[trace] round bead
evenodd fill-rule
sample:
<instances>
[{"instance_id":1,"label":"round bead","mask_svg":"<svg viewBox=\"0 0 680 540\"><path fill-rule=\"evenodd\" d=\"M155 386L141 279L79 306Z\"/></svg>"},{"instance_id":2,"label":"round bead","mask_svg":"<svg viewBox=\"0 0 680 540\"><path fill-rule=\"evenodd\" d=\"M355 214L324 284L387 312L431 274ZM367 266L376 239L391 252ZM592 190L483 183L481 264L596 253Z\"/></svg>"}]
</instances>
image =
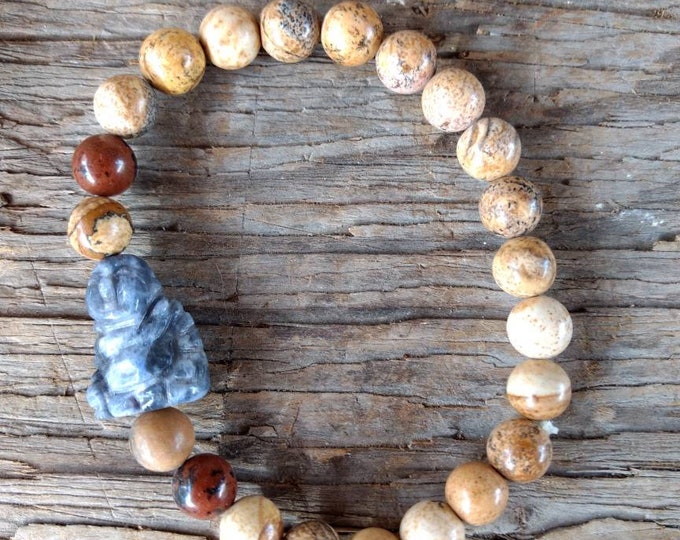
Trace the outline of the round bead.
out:
<instances>
[{"instance_id":1,"label":"round bead","mask_svg":"<svg viewBox=\"0 0 680 540\"><path fill-rule=\"evenodd\" d=\"M174 474L172 484L174 500L181 510L191 516L198 519L210 519L223 512L232 505L235 499L237 483L232 468L229 463L219 456L214 454L198 454L189 459L180 466Z\"/></svg>"},{"instance_id":2,"label":"round bead","mask_svg":"<svg viewBox=\"0 0 680 540\"><path fill-rule=\"evenodd\" d=\"M130 186L136 177L137 167L136 157L133 151L121 137L110 134L102 134L88 137L81 142L76 149L72 158L72 171L75 179L82 189L94 195L109 196L120 194Z\"/></svg>"},{"instance_id":3,"label":"round bead","mask_svg":"<svg viewBox=\"0 0 680 540\"><path fill-rule=\"evenodd\" d=\"M507 504L509 493L507 482L495 469L486 463L478 462L468 462L457 467L450 473L445 486L445 496L447 502L458 516L465 522L476 526L490 523L496 520L503 512Z\"/></svg>"},{"instance_id":4,"label":"round bead","mask_svg":"<svg viewBox=\"0 0 680 540\"><path fill-rule=\"evenodd\" d=\"M528 359L516 366L511 373L507 382L507 393L509 401L515 410L525 417L535 420L549 420L561 415L567 408L571 399L571 383L568 374L557 364L551 360L541 359Z\"/></svg>"},{"instance_id":5,"label":"round bead","mask_svg":"<svg viewBox=\"0 0 680 540\"><path fill-rule=\"evenodd\" d=\"M413 94L421 91L434 74L437 55L435 46L429 38L420 32L409 30L403 30L390 35L383 41L378 50L375 59L377 75L381 81L389 90L401 94Z\"/></svg>"},{"instance_id":6,"label":"round bead","mask_svg":"<svg viewBox=\"0 0 680 540\"><path fill-rule=\"evenodd\" d=\"M193 34L178 28L161 28L149 35L142 43L139 54L139 63L143 76L150 81L155 88L171 95L180 95L188 92L197 86L203 76L206 65L205 55L201 44Z\"/></svg>"},{"instance_id":7,"label":"round bead","mask_svg":"<svg viewBox=\"0 0 680 540\"><path fill-rule=\"evenodd\" d=\"M316 520L306 521L291 528L285 536L285 540L339 540L338 535L330 525L322 521Z\"/></svg>"},{"instance_id":8,"label":"round bead","mask_svg":"<svg viewBox=\"0 0 680 540\"><path fill-rule=\"evenodd\" d=\"M137 76L129 75L116 75L105 80L96 90L93 101L95 117L103 129L113 134L128 138L138 136L145 132L154 122L157 114L157 101L155 92L147 81Z\"/></svg>"},{"instance_id":9,"label":"round bead","mask_svg":"<svg viewBox=\"0 0 680 540\"><path fill-rule=\"evenodd\" d=\"M260 47L260 33L258 21L254 15L242 7L234 5L222 5L214 8L207 13L200 25L199 36L207 57L212 64L222 69L231 70L243 68L251 63L257 57Z\"/></svg>"},{"instance_id":10,"label":"round bead","mask_svg":"<svg viewBox=\"0 0 680 540\"><path fill-rule=\"evenodd\" d=\"M552 456L552 446L548 433L533 421L523 418L517 418L500 423L492 432L487 442L487 457L491 465L509 480L520 483L526 483L537 479L543 476L549 467Z\"/></svg>"},{"instance_id":11,"label":"round bead","mask_svg":"<svg viewBox=\"0 0 680 540\"><path fill-rule=\"evenodd\" d=\"M513 296L524 298L540 295L547 291L553 284L556 274L556 260L549 246L543 241L537 238L529 236L509 239L497 252L493 260L492 271L494 279L501 289Z\"/></svg>"},{"instance_id":12,"label":"round bead","mask_svg":"<svg viewBox=\"0 0 680 540\"><path fill-rule=\"evenodd\" d=\"M77 252L86 257L97 260L122 252L130 242L133 231L131 219L128 212L121 204L114 200L102 197L88 197L81 201L72 212L68 223L67 232L70 244Z\"/></svg>"},{"instance_id":13,"label":"round bead","mask_svg":"<svg viewBox=\"0 0 680 540\"><path fill-rule=\"evenodd\" d=\"M506 327L509 340L513 347L521 354L530 358L551 358L556 356L566 349L571 340L573 328L571 316L565 307L558 301L550 297L542 295L526 299L518 303L511 311L508 317Z\"/></svg>"},{"instance_id":14,"label":"round bead","mask_svg":"<svg viewBox=\"0 0 680 540\"><path fill-rule=\"evenodd\" d=\"M448 132L458 132L466 129L477 119L482 115L485 105L485 92L479 80L470 72L457 68L447 68L434 75L426 85L422 95L422 107L425 118L432 125L441 130Z\"/></svg>"},{"instance_id":15,"label":"round bead","mask_svg":"<svg viewBox=\"0 0 680 540\"><path fill-rule=\"evenodd\" d=\"M272 501L262 496L248 496L242 498L233 505L222 515L220 523L220 540L280 540L283 533L283 521L279 510Z\"/></svg>"},{"instance_id":16,"label":"round bead","mask_svg":"<svg viewBox=\"0 0 680 540\"><path fill-rule=\"evenodd\" d=\"M495 234L508 238L520 236L533 230L539 223L542 211L542 199L535 185L529 181L519 177L510 176L491 182L483 193L479 203L479 211L481 222L486 229Z\"/></svg>"},{"instance_id":17,"label":"round bead","mask_svg":"<svg viewBox=\"0 0 680 540\"><path fill-rule=\"evenodd\" d=\"M460 164L467 174L476 179L491 181L508 175L515 169L519 161L521 152L521 141L514 127L504 120L497 118L481 118L468 127L458 140L457 147L457 157Z\"/></svg>"},{"instance_id":18,"label":"round bead","mask_svg":"<svg viewBox=\"0 0 680 540\"><path fill-rule=\"evenodd\" d=\"M450 507L444 503L432 501L420 501L407 510L402 518L399 531L401 540L464 540L465 536L463 523Z\"/></svg>"},{"instance_id":19,"label":"round bead","mask_svg":"<svg viewBox=\"0 0 680 540\"><path fill-rule=\"evenodd\" d=\"M299 62L310 56L319 41L320 31L320 25L319 18L315 10L306 3L299 0L271 0L262 10L260 16L260 28L263 47L269 55L281 62L290 63Z\"/></svg>"},{"instance_id":20,"label":"round bead","mask_svg":"<svg viewBox=\"0 0 680 540\"><path fill-rule=\"evenodd\" d=\"M194 428L189 418L176 408L167 408L143 413L137 417L132 426L129 439L131 452L138 463L149 470L157 472L166 472L176 469L185 461L192 451L195 440Z\"/></svg>"},{"instance_id":21,"label":"round bead","mask_svg":"<svg viewBox=\"0 0 680 540\"><path fill-rule=\"evenodd\" d=\"M381 43L384 31L380 17L374 9L364 2L349 0L335 5L329 10L324 18L321 33L321 41L326 54L335 62L341 65L350 67L365 64L374 57Z\"/></svg>"},{"instance_id":22,"label":"round bead","mask_svg":"<svg viewBox=\"0 0 680 540\"><path fill-rule=\"evenodd\" d=\"M397 536L390 532L384 529L375 527L368 527L370 528L363 529L354 534L351 538L351 540L400 540Z\"/></svg>"}]
</instances>

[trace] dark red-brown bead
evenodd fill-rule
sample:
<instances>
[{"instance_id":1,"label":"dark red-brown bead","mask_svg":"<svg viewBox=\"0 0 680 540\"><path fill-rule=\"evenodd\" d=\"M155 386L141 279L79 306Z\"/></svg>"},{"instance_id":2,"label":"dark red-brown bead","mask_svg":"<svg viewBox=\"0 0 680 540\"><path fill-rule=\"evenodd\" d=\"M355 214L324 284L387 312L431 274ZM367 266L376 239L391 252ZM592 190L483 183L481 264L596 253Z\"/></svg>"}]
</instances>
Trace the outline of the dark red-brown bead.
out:
<instances>
[{"instance_id":1,"label":"dark red-brown bead","mask_svg":"<svg viewBox=\"0 0 680 540\"><path fill-rule=\"evenodd\" d=\"M193 517L200 519L210 519L223 512L232 505L235 499L237 483L232 468L229 463L218 455L205 453L194 456L186 461L176 471L173 478L173 498L181 510Z\"/></svg>"},{"instance_id":2,"label":"dark red-brown bead","mask_svg":"<svg viewBox=\"0 0 680 540\"><path fill-rule=\"evenodd\" d=\"M72 160L72 167L73 175L79 185L86 191L92 194L102 196L110 196L119 194L128 189L136 177L137 165L135 154L126 142L120 136L109 134L101 134L88 137L79 144L74 153Z\"/></svg>"}]
</instances>

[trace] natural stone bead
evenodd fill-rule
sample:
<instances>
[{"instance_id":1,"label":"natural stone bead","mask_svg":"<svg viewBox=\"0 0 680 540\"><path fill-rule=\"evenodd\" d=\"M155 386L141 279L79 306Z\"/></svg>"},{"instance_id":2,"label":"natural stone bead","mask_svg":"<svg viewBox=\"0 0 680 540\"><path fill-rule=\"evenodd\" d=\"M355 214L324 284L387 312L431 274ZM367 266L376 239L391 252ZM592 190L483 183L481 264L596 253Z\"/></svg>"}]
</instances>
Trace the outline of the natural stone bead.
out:
<instances>
[{"instance_id":1,"label":"natural stone bead","mask_svg":"<svg viewBox=\"0 0 680 540\"><path fill-rule=\"evenodd\" d=\"M467 174L476 179L491 181L508 175L515 169L519 161L521 152L521 141L514 127L504 120L497 118L481 118L468 127L458 140L457 147L457 157L460 164Z\"/></svg>"},{"instance_id":2,"label":"natural stone bead","mask_svg":"<svg viewBox=\"0 0 680 540\"><path fill-rule=\"evenodd\" d=\"M128 138L138 136L145 132L155 121L157 112L157 101L155 92L147 81L137 76L129 75L116 75L105 80L95 92L93 101L95 117L103 129L113 134Z\"/></svg>"},{"instance_id":3,"label":"natural stone bead","mask_svg":"<svg viewBox=\"0 0 680 540\"><path fill-rule=\"evenodd\" d=\"M465 130L482 115L485 105L485 92L479 80L471 73L465 70L457 68L447 68L434 75L424 88L422 96L422 107L424 115L427 121L438 129L449 132L457 132Z\"/></svg>"},{"instance_id":4,"label":"natural stone bead","mask_svg":"<svg viewBox=\"0 0 680 540\"><path fill-rule=\"evenodd\" d=\"M529 358L551 358L556 356L566 349L570 342L573 329L571 316L565 307L558 301L550 297L543 295L526 299L518 303L511 311L508 317L506 327L509 341L517 351Z\"/></svg>"},{"instance_id":5,"label":"natural stone bead","mask_svg":"<svg viewBox=\"0 0 680 540\"><path fill-rule=\"evenodd\" d=\"M529 232L538 225L542 212L542 199L535 185L529 181L515 176L508 176L492 182L483 193L479 203L479 211L481 222L486 229L495 234L508 238L520 236Z\"/></svg>"},{"instance_id":6,"label":"natural stone bead","mask_svg":"<svg viewBox=\"0 0 680 540\"><path fill-rule=\"evenodd\" d=\"M366 63L374 57L382 41L384 31L382 22L379 15L374 9L364 2L349 0L335 5L329 10L324 18L321 31L321 41L326 54L335 62L344 66L358 66Z\"/></svg>"},{"instance_id":7,"label":"natural stone bead","mask_svg":"<svg viewBox=\"0 0 680 540\"><path fill-rule=\"evenodd\" d=\"M402 30L388 36L381 44L375 58L377 75L381 81L389 90L401 94L413 94L421 91L434 74L437 55L435 46L431 40L421 32L410 30Z\"/></svg>"},{"instance_id":8,"label":"natural stone bead","mask_svg":"<svg viewBox=\"0 0 680 540\"><path fill-rule=\"evenodd\" d=\"M128 189L136 177L137 169L137 162L134 152L121 137L111 134L101 134L88 137L79 144L72 157L72 171L75 179L82 189L92 194L102 196L110 196L119 194Z\"/></svg>"},{"instance_id":9,"label":"natural stone bead","mask_svg":"<svg viewBox=\"0 0 680 540\"><path fill-rule=\"evenodd\" d=\"M285 540L339 540L338 535L330 525L322 521L316 520L306 521L291 528L285 536Z\"/></svg>"},{"instance_id":10,"label":"natural stone bead","mask_svg":"<svg viewBox=\"0 0 680 540\"><path fill-rule=\"evenodd\" d=\"M463 540L465 536L463 523L450 507L444 503L432 501L420 501L407 510L402 518L399 531L401 540Z\"/></svg>"},{"instance_id":11,"label":"natural stone bead","mask_svg":"<svg viewBox=\"0 0 680 540\"><path fill-rule=\"evenodd\" d=\"M237 483L231 465L218 455L205 453L196 455L189 459L176 470L172 483L174 500L181 510L191 516L198 519L210 519L222 513L233 504L236 494Z\"/></svg>"},{"instance_id":12,"label":"natural stone bead","mask_svg":"<svg viewBox=\"0 0 680 540\"><path fill-rule=\"evenodd\" d=\"M203 76L206 65L205 55L201 44L193 34L178 28L161 28L149 35L142 43L139 54L139 63L143 76L150 81L154 87L168 94L175 95L180 95L188 92L197 86Z\"/></svg>"},{"instance_id":13,"label":"natural stone bead","mask_svg":"<svg viewBox=\"0 0 680 540\"><path fill-rule=\"evenodd\" d=\"M279 510L272 501L262 496L248 496L240 499L223 514L220 521L220 540L280 540L283 533L283 521Z\"/></svg>"},{"instance_id":14,"label":"natural stone bead","mask_svg":"<svg viewBox=\"0 0 680 540\"><path fill-rule=\"evenodd\" d=\"M543 476L549 467L552 456L552 447L549 434L536 423L524 418L516 418L502 423L495 428L490 435L487 442L487 457L491 465L509 480L520 483L526 483L537 479Z\"/></svg>"},{"instance_id":15,"label":"natural stone bead","mask_svg":"<svg viewBox=\"0 0 680 540\"><path fill-rule=\"evenodd\" d=\"M319 41L320 31L320 25L319 18L315 10L306 3L299 0L271 0L262 10L260 16L260 29L263 48L267 51L268 54L280 62L293 63L299 62L310 56Z\"/></svg>"},{"instance_id":16,"label":"natural stone bead","mask_svg":"<svg viewBox=\"0 0 680 540\"><path fill-rule=\"evenodd\" d=\"M541 359L528 359L516 366L511 373L507 382L507 396L514 409L525 417L535 420L549 420L561 415L567 408L571 399L571 383L568 374L557 364L551 360Z\"/></svg>"},{"instance_id":17,"label":"natural stone bead","mask_svg":"<svg viewBox=\"0 0 680 540\"><path fill-rule=\"evenodd\" d=\"M556 274L556 260L549 246L543 241L537 238L529 236L509 239L497 252L493 260L492 271L494 279L501 289L513 296L524 298L540 295L547 291L553 284Z\"/></svg>"},{"instance_id":18,"label":"natural stone bead","mask_svg":"<svg viewBox=\"0 0 680 540\"><path fill-rule=\"evenodd\" d=\"M458 516L465 522L476 526L490 523L496 520L503 512L507 503L509 492L507 482L495 469L486 463L478 462L469 462L456 467L450 474L445 485L445 497L447 502Z\"/></svg>"},{"instance_id":19,"label":"natural stone bead","mask_svg":"<svg viewBox=\"0 0 680 540\"><path fill-rule=\"evenodd\" d=\"M350 540L400 540L397 536L390 532L384 529L375 527L370 527L359 531L352 536Z\"/></svg>"},{"instance_id":20,"label":"natural stone bead","mask_svg":"<svg viewBox=\"0 0 680 540\"><path fill-rule=\"evenodd\" d=\"M97 260L102 259L107 256L122 252L130 242L133 231L131 219L128 212L121 204L114 200L102 197L88 197L81 201L72 212L68 223L67 232L70 244L76 251L86 257Z\"/></svg>"},{"instance_id":21,"label":"natural stone bead","mask_svg":"<svg viewBox=\"0 0 680 540\"><path fill-rule=\"evenodd\" d=\"M195 440L194 428L189 418L177 409L171 407L154 411L147 412L137 417L132 426L129 439L131 451L137 462L148 470L159 472L167 472L178 468L189 456L193 448Z\"/></svg>"},{"instance_id":22,"label":"natural stone bead","mask_svg":"<svg viewBox=\"0 0 680 540\"><path fill-rule=\"evenodd\" d=\"M251 63L258 55L260 48L260 33L258 21L254 15L244 8L234 5L222 5L214 8L208 12L202 21L199 30L199 36L207 57L212 64L222 69L231 70L243 68Z\"/></svg>"}]
</instances>

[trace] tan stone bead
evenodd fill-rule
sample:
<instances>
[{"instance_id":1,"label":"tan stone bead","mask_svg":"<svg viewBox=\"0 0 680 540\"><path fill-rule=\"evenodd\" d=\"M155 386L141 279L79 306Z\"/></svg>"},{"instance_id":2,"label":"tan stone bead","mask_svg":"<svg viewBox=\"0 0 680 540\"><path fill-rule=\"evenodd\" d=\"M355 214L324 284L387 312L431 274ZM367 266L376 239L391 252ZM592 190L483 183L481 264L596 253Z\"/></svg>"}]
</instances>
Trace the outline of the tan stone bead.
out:
<instances>
[{"instance_id":1,"label":"tan stone bead","mask_svg":"<svg viewBox=\"0 0 680 540\"><path fill-rule=\"evenodd\" d=\"M410 30L402 30L390 35L382 42L375 57L376 71L380 80L389 90L401 94L413 94L421 91L433 75L435 71L437 54L435 46L431 40L421 32Z\"/></svg>"},{"instance_id":2,"label":"tan stone bead","mask_svg":"<svg viewBox=\"0 0 680 540\"><path fill-rule=\"evenodd\" d=\"M487 457L491 465L509 480L520 483L526 483L542 477L548 469L552 459L552 445L548 433L533 421L523 418L517 418L500 423L491 433L487 442Z\"/></svg>"},{"instance_id":3,"label":"tan stone bead","mask_svg":"<svg viewBox=\"0 0 680 540\"><path fill-rule=\"evenodd\" d=\"M516 366L509 376L506 387L508 399L515 410L527 418L535 420L549 420L561 415L567 408L571 399L571 383L568 374L557 364L551 360L541 359L528 359Z\"/></svg>"},{"instance_id":4,"label":"tan stone bead","mask_svg":"<svg viewBox=\"0 0 680 540\"><path fill-rule=\"evenodd\" d=\"M88 197L81 201L72 212L68 222L67 231L70 244L76 251L86 257L97 260L122 252L130 242L133 231L131 219L126 209L115 200L103 197Z\"/></svg>"},{"instance_id":5,"label":"tan stone bead","mask_svg":"<svg viewBox=\"0 0 680 540\"><path fill-rule=\"evenodd\" d=\"M521 141L514 127L504 120L497 118L481 118L468 127L458 140L457 147L457 157L460 164L467 174L476 179L490 181L509 175L516 167L519 161L521 153Z\"/></svg>"},{"instance_id":6,"label":"tan stone bead","mask_svg":"<svg viewBox=\"0 0 680 540\"><path fill-rule=\"evenodd\" d=\"M146 80L140 77L132 75L116 75L105 80L98 88L95 93L93 102L95 117L103 129L110 133L127 138L139 136L143 133L155 122L157 111L157 101L155 92Z\"/></svg>"},{"instance_id":7,"label":"tan stone bead","mask_svg":"<svg viewBox=\"0 0 680 540\"><path fill-rule=\"evenodd\" d=\"M269 55L281 62L290 63L300 62L310 56L319 41L320 33L320 24L318 15L312 7L300 0L271 0L262 10L260 16L260 30L263 47Z\"/></svg>"},{"instance_id":8,"label":"tan stone bead","mask_svg":"<svg viewBox=\"0 0 680 540\"><path fill-rule=\"evenodd\" d=\"M285 540L339 540L338 535L330 525L320 520L311 520L297 525L290 529L285 536Z\"/></svg>"},{"instance_id":9,"label":"tan stone bead","mask_svg":"<svg viewBox=\"0 0 680 540\"><path fill-rule=\"evenodd\" d=\"M272 501L262 496L254 495L241 498L223 513L220 522L220 540L280 540L283 533L283 522L280 511Z\"/></svg>"},{"instance_id":10,"label":"tan stone bead","mask_svg":"<svg viewBox=\"0 0 680 540\"><path fill-rule=\"evenodd\" d=\"M399 533L401 540L464 540L465 534L463 522L446 503L431 501L420 501L407 510L401 520Z\"/></svg>"},{"instance_id":11,"label":"tan stone bead","mask_svg":"<svg viewBox=\"0 0 680 540\"><path fill-rule=\"evenodd\" d=\"M397 536L390 532L384 529L375 527L370 527L359 531L352 536L350 540L400 540Z\"/></svg>"},{"instance_id":12,"label":"tan stone bead","mask_svg":"<svg viewBox=\"0 0 680 540\"><path fill-rule=\"evenodd\" d=\"M422 96L422 107L425 118L432 125L441 130L449 132L457 132L465 130L482 115L485 105L485 92L479 80L471 73L465 70L457 68L447 68L434 75L424 88Z\"/></svg>"},{"instance_id":13,"label":"tan stone bead","mask_svg":"<svg viewBox=\"0 0 680 540\"><path fill-rule=\"evenodd\" d=\"M482 195L479 204L479 211L481 222L486 229L495 234L508 238L520 236L529 232L538 225L542 212L542 198L535 185L529 181L515 176L509 176L491 182Z\"/></svg>"},{"instance_id":14,"label":"tan stone bead","mask_svg":"<svg viewBox=\"0 0 680 540\"><path fill-rule=\"evenodd\" d=\"M208 60L214 65L222 69L229 70L240 69L252 63L259 53L261 43L259 25L256 17L246 9L235 5L222 5L214 8L208 12L202 21L199 30L200 41L204 48Z\"/></svg>"},{"instance_id":15,"label":"tan stone bead","mask_svg":"<svg viewBox=\"0 0 680 540\"><path fill-rule=\"evenodd\" d=\"M518 303L511 311L508 317L506 327L509 340L511 344L518 352L527 357L540 359L555 357L566 349L571 340L573 329L571 316L565 307L558 301L550 297L543 295L525 299Z\"/></svg>"},{"instance_id":16,"label":"tan stone bead","mask_svg":"<svg viewBox=\"0 0 680 540\"><path fill-rule=\"evenodd\" d=\"M132 426L129 439L131 452L138 463L149 470L157 472L168 472L177 468L190 456L195 440L195 434L193 426L189 418L178 409L170 407L158 410L146 412L137 417Z\"/></svg>"},{"instance_id":17,"label":"tan stone bead","mask_svg":"<svg viewBox=\"0 0 680 540\"><path fill-rule=\"evenodd\" d=\"M382 41L384 31L382 22L377 12L366 3L352 0L348 0L335 5L329 10L324 18L321 30L321 41L326 54L335 62L341 65L350 67L365 64L374 57Z\"/></svg>"},{"instance_id":18,"label":"tan stone bead","mask_svg":"<svg viewBox=\"0 0 680 540\"><path fill-rule=\"evenodd\" d=\"M445 485L445 497L447 502L458 516L465 522L476 526L490 523L496 520L503 512L507 504L509 493L507 482L496 470L487 463L479 462L468 462L457 467L450 473Z\"/></svg>"},{"instance_id":19,"label":"tan stone bead","mask_svg":"<svg viewBox=\"0 0 680 540\"><path fill-rule=\"evenodd\" d=\"M139 64L143 75L156 89L171 95L180 95L188 92L197 86L202 78L205 71L206 63L205 55L201 44L193 34L178 28L161 28L149 35L142 43L139 54Z\"/></svg>"},{"instance_id":20,"label":"tan stone bead","mask_svg":"<svg viewBox=\"0 0 680 540\"><path fill-rule=\"evenodd\" d=\"M504 243L497 252L493 260L492 271L493 276L499 287L509 294L518 297L525 298L539 295L549 290L555 279L557 266L555 258L550 248L544 241L532 236L526 236L511 239Z\"/></svg>"}]
</instances>

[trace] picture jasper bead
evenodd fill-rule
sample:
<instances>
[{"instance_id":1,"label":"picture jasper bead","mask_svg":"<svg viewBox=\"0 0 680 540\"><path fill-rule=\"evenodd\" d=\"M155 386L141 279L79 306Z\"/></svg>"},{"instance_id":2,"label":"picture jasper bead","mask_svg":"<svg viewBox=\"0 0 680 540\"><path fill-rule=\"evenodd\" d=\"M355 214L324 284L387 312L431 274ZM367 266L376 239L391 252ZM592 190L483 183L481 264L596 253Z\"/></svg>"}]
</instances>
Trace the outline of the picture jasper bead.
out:
<instances>
[{"instance_id":1,"label":"picture jasper bead","mask_svg":"<svg viewBox=\"0 0 680 540\"><path fill-rule=\"evenodd\" d=\"M324 18L321 30L321 41L326 54L335 62L341 65L350 67L365 64L374 57L382 41L384 32L383 25L379 15L374 9L364 2L350 0L341 2L330 9Z\"/></svg>"},{"instance_id":2,"label":"picture jasper bead","mask_svg":"<svg viewBox=\"0 0 680 540\"><path fill-rule=\"evenodd\" d=\"M420 32L409 30L403 30L390 35L383 41L378 50L375 59L377 75L385 87L394 92L401 94L414 94L422 90L435 72L437 55L435 46L429 38Z\"/></svg>"},{"instance_id":3,"label":"picture jasper bead","mask_svg":"<svg viewBox=\"0 0 680 540\"><path fill-rule=\"evenodd\" d=\"M467 174L476 179L490 181L509 175L516 167L519 161L521 153L521 141L514 127L504 120L497 118L481 118L468 127L458 140L457 147L457 157L460 164Z\"/></svg>"},{"instance_id":4,"label":"picture jasper bead","mask_svg":"<svg viewBox=\"0 0 680 540\"><path fill-rule=\"evenodd\" d=\"M280 540L283 533L283 521L280 511L272 501L262 496L256 495L243 497L228 509L222 516L220 520L220 531L219 536L220 540Z\"/></svg>"},{"instance_id":5,"label":"picture jasper bead","mask_svg":"<svg viewBox=\"0 0 680 540\"><path fill-rule=\"evenodd\" d=\"M464 540L465 536L463 523L460 519L448 505L440 502L430 501L420 501L408 509L402 518L399 532L401 540Z\"/></svg>"},{"instance_id":6,"label":"picture jasper bead","mask_svg":"<svg viewBox=\"0 0 680 540\"><path fill-rule=\"evenodd\" d=\"M307 4L299 0L271 0L262 10L260 16L260 30L263 47L269 55L281 62L290 63L299 62L310 56L319 41L320 33L320 25L319 18L315 10Z\"/></svg>"},{"instance_id":7,"label":"picture jasper bead","mask_svg":"<svg viewBox=\"0 0 680 540\"><path fill-rule=\"evenodd\" d=\"M556 261L550 247L543 241L530 235L511 239L504 243L497 252L493 260L492 271L493 276L499 287L509 294L518 297L525 298L540 295L549 290L553 283L556 275Z\"/></svg>"},{"instance_id":8,"label":"picture jasper bead","mask_svg":"<svg viewBox=\"0 0 680 540\"><path fill-rule=\"evenodd\" d=\"M237 483L232 468L229 463L219 456L214 454L198 454L189 459L180 466L174 474L172 484L174 500L180 509L192 517L199 519L210 519L222 513L233 504L236 494Z\"/></svg>"},{"instance_id":9,"label":"picture jasper bead","mask_svg":"<svg viewBox=\"0 0 680 540\"><path fill-rule=\"evenodd\" d=\"M130 242L133 231L131 219L128 212L121 204L114 200L102 197L88 197L81 201L72 212L68 224L67 232L70 244L77 252L86 257L97 260L122 252Z\"/></svg>"},{"instance_id":10,"label":"picture jasper bead","mask_svg":"<svg viewBox=\"0 0 680 540\"><path fill-rule=\"evenodd\" d=\"M390 532L384 529L376 527L368 527L370 528L363 529L354 534L351 538L351 540L400 540L397 536Z\"/></svg>"},{"instance_id":11,"label":"picture jasper bead","mask_svg":"<svg viewBox=\"0 0 680 540\"><path fill-rule=\"evenodd\" d=\"M137 162L134 152L121 137L110 134L102 134L88 137L81 142L76 149L72 158L72 171L75 179L82 189L92 194L102 196L110 196L119 194L128 189L136 177L137 169Z\"/></svg>"},{"instance_id":12,"label":"picture jasper bead","mask_svg":"<svg viewBox=\"0 0 680 540\"><path fill-rule=\"evenodd\" d=\"M422 96L422 107L425 118L432 125L441 130L448 132L457 132L465 130L482 115L485 105L485 92L479 80L471 73L465 70L457 68L447 68L435 74L425 86Z\"/></svg>"},{"instance_id":13,"label":"picture jasper bead","mask_svg":"<svg viewBox=\"0 0 680 540\"><path fill-rule=\"evenodd\" d=\"M178 28L161 28L148 36L142 43L139 54L139 64L143 75L156 89L171 95L180 95L188 92L197 86L202 78L206 67L206 61L203 49L199 41L193 34Z\"/></svg>"},{"instance_id":14,"label":"picture jasper bead","mask_svg":"<svg viewBox=\"0 0 680 540\"><path fill-rule=\"evenodd\" d=\"M571 383L568 374L555 362L545 359L528 359L515 367L508 378L506 390L509 401L516 411L527 418L535 420L547 420L555 418L563 413L567 408L571 399Z\"/></svg>"},{"instance_id":15,"label":"picture jasper bead","mask_svg":"<svg viewBox=\"0 0 680 540\"><path fill-rule=\"evenodd\" d=\"M157 113L157 101L155 92L147 81L137 76L129 75L116 75L105 80L96 90L93 101L95 117L104 130L116 135L127 138L139 136L145 132L155 121Z\"/></svg>"},{"instance_id":16,"label":"picture jasper bead","mask_svg":"<svg viewBox=\"0 0 680 540\"><path fill-rule=\"evenodd\" d=\"M259 52L261 43L259 25L255 16L247 10L239 6L233 5L222 5L214 8L208 12L202 21L199 30L200 41L208 59L212 64L222 69L231 70L243 68L253 62Z\"/></svg>"},{"instance_id":17,"label":"picture jasper bead","mask_svg":"<svg viewBox=\"0 0 680 540\"><path fill-rule=\"evenodd\" d=\"M487 524L496 520L503 512L507 504L509 494L509 490L506 480L489 464L481 462L469 462L456 467L450 474L445 485L445 497L447 502L458 516L465 522L475 526Z\"/></svg>"},{"instance_id":18,"label":"picture jasper bead","mask_svg":"<svg viewBox=\"0 0 680 540\"><path fill-rule=\"evenodd\" d=\"M509 480L520 483L525 483L536 480L544 475L548 469L552 458L552 447L549 434L536 423L523 417L503 422L494 429L487 440L487 458L493 467Z\"/></svg>"},{"instance_id":19,"label":"picture jasper bead","mask_svg":"<svg viewBox=\"0 0 680 540\"><path fill-rule=\"evenodd\" d=\"M508 176L490 183L480 198L479 211L481 222L486 229L495 234L508 238L520 236L531 231L538 225L542 212L542 198L536 187L532 182L516 176Z\"/></svg>"},{"instance_id":20,"label":"picture jasper bead","mask_svg":"<svg viewBox=\"0 0 680 540\"><path fill-rule=\"evenodd\" d=\"M311 520L297 525L290 529L285 536L285 540L339 540L338 535L330 525L322 521L316 520Z\"/></svg>"}]
</instances>

